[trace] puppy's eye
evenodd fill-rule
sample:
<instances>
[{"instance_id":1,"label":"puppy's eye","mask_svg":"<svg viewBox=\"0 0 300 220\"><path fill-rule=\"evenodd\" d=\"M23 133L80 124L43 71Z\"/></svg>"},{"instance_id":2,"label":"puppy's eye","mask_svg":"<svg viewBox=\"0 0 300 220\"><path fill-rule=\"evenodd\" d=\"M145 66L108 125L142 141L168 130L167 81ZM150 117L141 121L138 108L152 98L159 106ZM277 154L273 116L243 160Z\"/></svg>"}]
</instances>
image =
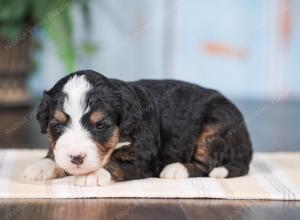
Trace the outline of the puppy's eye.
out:
<instances>
[{"instance_id":1,"label":"puppy's eye","mask_svg":"<svg viewBox=\"0 0 300 220\"><path fill-rule=\"evenodd\" d=\"M52 124L51 122L51 127L58 130L63 128L63 124L62 124L59 122L53 122Z\"/></svg>"},{"instance_id":2,"label":"puppy's eye","mask_svg":"<svg viewBox=\"0 0 300 220\"><path fill-rule=\"evenodd\" d=\"M98 130L100 130L108 128L111 126L109 123L101 121L102 122L97 122L95 125L95 129Z\"/></svg>"},{"instance_id":3,"label":"puppy's eye","mask_svg":"<svg viewBox=\"0 0 300 220\"><path fill-rule=\"evenodd\" d=\"M62 128L62 124L58 123L54 125L56 129L61 129Z\"/></svg>"},{"instance_id":4,"label":"puppy's eye","mask_svg":"<svg viewBox=\"0 0 300 220\"><path fill-rule=\"evenodd\" d=\"M97 122L95 125L95 128L99 130L104 128L106 125L105 124L101 122Z\"/></svg>"}]
</instances>

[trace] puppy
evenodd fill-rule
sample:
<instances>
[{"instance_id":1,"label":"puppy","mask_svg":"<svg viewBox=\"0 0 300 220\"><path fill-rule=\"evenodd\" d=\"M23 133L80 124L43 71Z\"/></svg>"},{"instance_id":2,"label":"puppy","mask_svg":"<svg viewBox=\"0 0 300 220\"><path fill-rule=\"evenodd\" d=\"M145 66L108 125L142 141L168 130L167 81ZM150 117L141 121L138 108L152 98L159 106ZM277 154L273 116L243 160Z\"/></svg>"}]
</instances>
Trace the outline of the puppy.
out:
<instances>
[{"instance_id":1,"label":"puppy","mask_svg":"<svg viewBox=\"0 0 300 220\"><path fill-rule=\"evenodd\" d=\"M23 175L27 180L44 180L62 177L66 175L74 175L74 184L81 186L101 186L114 182L153 177L157 177L169 179L181 179L191 177L206 177L221 178L241 176L247 174L252 155L251 143L243 117L237 108L227 99L217 91L180 81L172 80L143 80L135 82L126 82L108 78L94 71L88 70L73 73L63 78L49 91L45 91L37 112L37 119L40 124L41 132L47 134L49 142L49 150L46 157L32 164L26 168Z\"/></svg>"}]
</instances>

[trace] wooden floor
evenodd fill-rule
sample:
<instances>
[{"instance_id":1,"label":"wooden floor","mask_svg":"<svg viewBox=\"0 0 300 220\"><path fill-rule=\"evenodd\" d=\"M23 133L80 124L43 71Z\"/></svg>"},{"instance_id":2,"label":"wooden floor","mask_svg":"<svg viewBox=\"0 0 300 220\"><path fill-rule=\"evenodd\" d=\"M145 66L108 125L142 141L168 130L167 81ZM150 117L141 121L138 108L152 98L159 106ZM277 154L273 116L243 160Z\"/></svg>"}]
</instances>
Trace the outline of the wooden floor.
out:
<instances>
[{"instance_id":1,"label":"wooden floor","mask_svg":"<svg viewBox=\"0 0 300 220\"><path fill-rule=\"evenodd\" d=\"M296 202L244 201L212 200L172 200L164 199L165 200L148 199L63 199L51 200L45 199L39 200L0 200L0 211L1 219L37 220L58 219L72 220L79 219L97 220L104 219L114 219L119 220L123 219L138 220L168 220L191 219L200 220L198 219L229 220L233 219L242 220L256 220L260 219L269 220L280 220L284 219L291 220L300 220L300 203Z\"/></svg>"},{"instance_id":2,"label":"wooden floor","mask_svg":"<svg viewBox=\"0 0 300 220\"><path fill-rule=\"evenodd\" d=\"M0 200L0 220L18 219L22 220L47 219L98 219L135 219L152 220L203 219L212 219L216 220L221 219L256 220L254 219L275 220L279 219L296 220L300 220L300 202L242 200L186 199L76 199L6 199ZM248 101L237 103L248 120L248 124L254 145L255 151L275 151L279 150L288 151L300 150L300 119L299 115L300 111L300 102L291 102L287 103L273 102L256 102ZM46 139L39 134L39 129L34 119L34 112L31 108L9 109L0 109L0 147L29 148L37 147L41 148L46 146Z\"/></svg>"}]
</instances>

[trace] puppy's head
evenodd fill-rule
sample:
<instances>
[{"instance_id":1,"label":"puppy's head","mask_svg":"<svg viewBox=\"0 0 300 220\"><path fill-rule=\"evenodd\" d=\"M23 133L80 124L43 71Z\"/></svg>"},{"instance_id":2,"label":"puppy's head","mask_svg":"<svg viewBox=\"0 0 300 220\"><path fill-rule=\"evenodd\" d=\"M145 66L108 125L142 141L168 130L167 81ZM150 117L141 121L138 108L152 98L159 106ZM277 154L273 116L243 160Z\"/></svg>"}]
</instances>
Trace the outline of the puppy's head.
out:
<instances>
[{"instance_id":1,"label":"puppy's head","mask_svg":"<svg viewBox=\"0 0 300 220\"><path fill-rule=\"evenodd\" d=\"M37 118L40 123L42 133L47 133L50 147L53 150L56 164L69 173L76 175L80 175L92 172L105 165L109 159L111 154L119 142L121 136L129 133L134 123L132 117L135 106L134 101L130 101L125 98L124 94L129 92L116 87L110 80L95 72L91 71L80 71L72 74L62 79L49 91L45 92L41 103L38 109ZM124 123L130 124L130 126L122 127Z\"/></svg>"}]
</instances>

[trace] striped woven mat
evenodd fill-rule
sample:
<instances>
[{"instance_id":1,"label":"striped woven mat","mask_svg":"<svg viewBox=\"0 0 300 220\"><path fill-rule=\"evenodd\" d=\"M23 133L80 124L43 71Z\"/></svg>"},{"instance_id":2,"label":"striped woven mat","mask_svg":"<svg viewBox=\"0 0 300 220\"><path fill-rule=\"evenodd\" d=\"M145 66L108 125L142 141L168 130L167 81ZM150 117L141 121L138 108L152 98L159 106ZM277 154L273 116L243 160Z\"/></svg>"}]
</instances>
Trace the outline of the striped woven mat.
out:
<instances>
[{"instance_id":1,"label":"striped woven mat","mask_svg":"<svg viewBox=\"0 0 300 220\"><path fill-rule=\"evenodd\" d=\"M234 199L252 199L275 200L300 200L300 153L287 153L283 152L273 153L255 153L251 166L249 175L242 177L227 179L197 178L192 178L181 180L170 180L154 178L117 183L113 183L107 186L101 187L79 187L71 185L73 176L41 182L27 182L22 179L21 175L24 168L32 162L46 155L46 150L19 150L9 149L0 151L0 198L77 198L126 197L161 198L211 198Z\"/></svg>"}]
</instances>

